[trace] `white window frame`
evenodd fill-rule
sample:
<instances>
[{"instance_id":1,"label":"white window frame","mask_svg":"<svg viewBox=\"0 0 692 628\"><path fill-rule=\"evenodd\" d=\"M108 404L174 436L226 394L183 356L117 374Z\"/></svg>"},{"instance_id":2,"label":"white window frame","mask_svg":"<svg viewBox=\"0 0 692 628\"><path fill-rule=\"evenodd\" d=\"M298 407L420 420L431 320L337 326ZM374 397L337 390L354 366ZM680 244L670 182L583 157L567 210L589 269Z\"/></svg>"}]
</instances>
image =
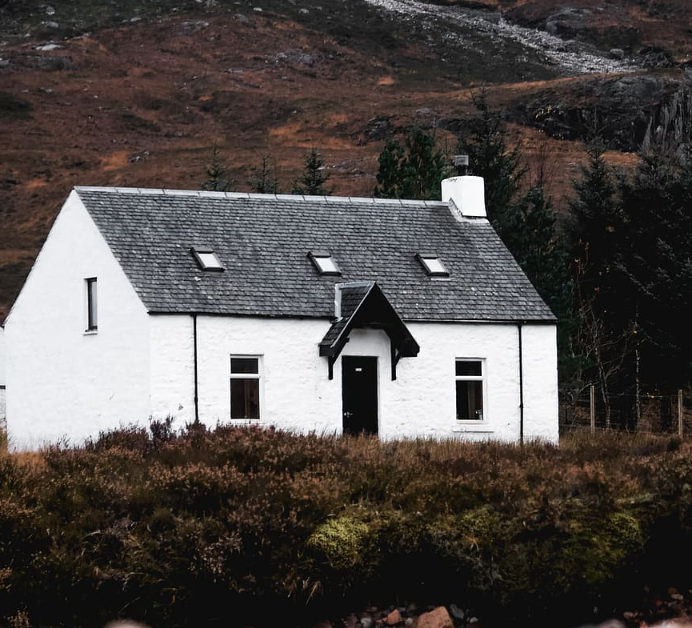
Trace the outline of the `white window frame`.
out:
<instances>
[{"instance_id":1,"label":"white window frame","mask_svg":"<svg viewBox=\"0 0 692 628\"><path fill-rule=\"evenodd\" d=\"M419 261L428 275L433 279L448 278L450 274L440 257L440 256L435 253L418 253L416 257Z\"/></svg>"},{"instance_id":2,"label":"white window frame","mask_svg":"<svg viewBox=\"0 0 692 628\"><path fill-rule=\"evenodd\" d=\"M98 277L89 277L84 279L85 324L84 327L84 334L94 334L98 333L98 321L99 317L98 298ZM92 323L92 313L94 321Z\"/></svg>"},{"instance_id":3,"label":"white window frame","mask_svg":"<svg viewBox=\"0 0 692 628\"><path fill-rule=\"evenodd\" d=\"M322 275L341 276L341 271L332 254L326 251L313 251L309 253L309 257L320 274Z\"/></svg>"},{"instance_id":4,"label":"white window frame","mask_svg":"<svg viewBox=\"0 0 692 628\"><path fill-rule=\"evenodd\" d=\"M478 381L482 382L482 409L483 415L481 419L456 419L456 424L467 425L486 425L488 421L488 405L487 382L486 360L483 358L476 358L464 357L462 358L455 358L454 367L454 385L455 417L458 402L457 395L457 388L456 383L460 381ZM481 375L456 375L456 364L462 362L469 362L480 363L481 369Z\"/></svg>"},{"instance_id":5,"label":"white window frame","mask_svg":"<svg viewBox=\"0 0 692 628\"><path fill-rule=\"evenodd\" d=\"M206 271L222 272L225 270L216 253L214 250L208 247L193 247L191 250L201 270Z\"/></svg>"},{"instance_id":6,"label":"white window frame","mask_svg":"<svg viewBox=\"0 0 692 628\"><path fill-rule=\"evenodd\" d=\"M229 419L235 423L257 423L261 421L264 413L264 387L263 364L263 356L256 354L230 354L228 363L229 367ZM259 418L232 418L232 380L243 380L258 380L259 384L258 396L259 398ZM257 373L233 373L232 368L232 359L253 359L257 360Z\"/></svg>"}]
</instances>

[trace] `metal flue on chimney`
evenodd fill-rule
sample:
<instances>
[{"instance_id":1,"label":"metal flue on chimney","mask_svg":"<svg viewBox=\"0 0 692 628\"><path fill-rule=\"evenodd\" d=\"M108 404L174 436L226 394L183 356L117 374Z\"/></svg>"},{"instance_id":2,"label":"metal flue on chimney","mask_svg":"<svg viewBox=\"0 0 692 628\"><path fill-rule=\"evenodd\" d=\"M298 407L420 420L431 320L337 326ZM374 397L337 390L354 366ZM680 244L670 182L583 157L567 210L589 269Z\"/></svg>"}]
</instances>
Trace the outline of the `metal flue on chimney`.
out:
<instances>
[{"instance_id":1,"label":"metal flue on chimney","mask_svg":"<svg viewBox=\"0 0 692 628\"><path fill-rule=\"evenodd\" d=\"M453 161L455 169L456 168L458 176L463 176L468 175L469 157L468 155L455 155Z\"/></svg>"}]
</instances>

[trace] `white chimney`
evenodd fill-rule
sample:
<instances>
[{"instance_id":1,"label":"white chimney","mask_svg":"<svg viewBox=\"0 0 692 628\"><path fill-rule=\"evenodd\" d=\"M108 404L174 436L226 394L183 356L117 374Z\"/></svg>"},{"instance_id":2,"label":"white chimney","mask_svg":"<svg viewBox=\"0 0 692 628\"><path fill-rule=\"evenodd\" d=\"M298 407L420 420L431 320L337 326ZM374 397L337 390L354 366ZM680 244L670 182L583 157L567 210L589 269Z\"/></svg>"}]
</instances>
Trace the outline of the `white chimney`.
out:
<instances>
[{"instance_id":1,"label":"white chimney","mask_svg":"<svg viewBox=\"0 0 692 628\"><path fill-rule=\"evenodd\" d=\"M463 216L468 217L487 217L484 198L484 181L482 177L468 175L448 178L441 181L442 201L445 202L452 200Z\"/></svg>"}]
</instances>

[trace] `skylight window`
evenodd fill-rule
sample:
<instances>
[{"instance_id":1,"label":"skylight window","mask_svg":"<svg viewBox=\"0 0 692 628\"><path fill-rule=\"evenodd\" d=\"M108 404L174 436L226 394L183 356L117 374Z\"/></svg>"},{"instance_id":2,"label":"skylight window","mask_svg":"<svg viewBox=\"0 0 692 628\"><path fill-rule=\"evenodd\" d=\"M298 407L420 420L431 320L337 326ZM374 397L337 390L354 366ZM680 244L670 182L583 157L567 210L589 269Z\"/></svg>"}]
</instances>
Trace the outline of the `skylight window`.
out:
<instances>
[{"instance_id":1,"label":"skylight window","mask_svg":"<svg viewBox=\"0 0 692 628\"><path fill-rule=\"evenodd\" d=\"M191 250L197 262L202 270L209 271L223 271L224 269L215 252L209 248L192 248Z\"/></svg>"},{"instance_id":2,"label":"skylight window","mask_svg":"<svg viewBox=\"0 0 692 628\"><path fill-rule=\"evenodd\" d=\"M321 251L323 252L311 252L309 256L315 266L320 273L324 275L340 275L341 272L330 253Z\"/></svg>"},{"instance_id":3,"label":"skylight window","mask_svg":"<svg viewBox=\"0 0 692 628\"><path fill-rule=\"evenodd\" d=\"M440 259L439 256L433 253L420 253L416 256L428 274L433 277L448 277L449 273Z\"/></svg>"}]
</instances>

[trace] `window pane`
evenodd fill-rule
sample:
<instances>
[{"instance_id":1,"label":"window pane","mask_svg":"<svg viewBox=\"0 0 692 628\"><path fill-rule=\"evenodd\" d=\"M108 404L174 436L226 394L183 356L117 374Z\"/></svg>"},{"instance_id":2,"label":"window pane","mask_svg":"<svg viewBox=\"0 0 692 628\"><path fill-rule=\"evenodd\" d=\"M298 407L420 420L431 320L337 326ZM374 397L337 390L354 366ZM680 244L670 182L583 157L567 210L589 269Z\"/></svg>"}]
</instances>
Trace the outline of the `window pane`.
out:
<instances>
[{"instance_id":1,"label":"window pane","mask_svg":"<svg viewBox=\"0 0 692 628\"><path fill-rule=\"evenodd\" d=\"M222 267L220 262L216 255L212 252L199 252L198 250L197 254L203 269L219 269Z\"/></svg>"},{"instance_id":2,"label":"window pane","mask_svg":"<svg viewBox=\"0 0 692 628\"><path fill-rule=\"evenodd\" d=\"M258 363L258 358L235 358L231 357L231 373L234 374L259 374Z\"/></svg>"},{"instance_id":3,"label":"window pane","mask_svg":"<svg viewBox=\"0 0 692 628\"><path fill-rule=\"evenodd\" d=\"M259 379L231 379L231 419L259 419Z\"/></svg>"},{"instance_id":4,"label":"window pane","mask_svg":"<svg viewBox=\"0 0 692 628\"><path fill-rule=\"evenodd\" d=\"M97 311L97 279L95 278L86 279L87 283L87 301L88 317L87 330L97 330L98 326Z\"/></svg>"},{"instance_id":5,"label":"window pane","mask_svg":"<svg viewBox=\"0 0 692 628\"><path fill-rule=\"evenodd\" d=\"M483 420L483 386L481 381L456 381L457 420Z\"/></svg>"},{"instance_id":6,"label":"window pane","mask_svg":"<svg viewBox=\"0 0 692 628\"><path fill-rule=\"evenodd\" d=\"M315 261L319 268L320 272L325 273L338 273L339 271L331 257L323 257L315 256Z\"/></svg>"},{"instance_id":7,"label":"window pane","mask_svg":"<svg viewBox=\"0 0 692 628\"><path fill-rule=\"evenodd\" d=\"M482 376L482 368L481 361L456 361L456 376Z\"/></svg>"},{"instance_id":8,"label":"window pane","mask_svg":"<svg viewBox=\"0 0 692 628\"><path fill-rule=\"evenodd\" d=\"M442 263L439 258L423 258L423 261L429 273L434 275L436 274L440 274L442 275L447 274L447 270Z\"/></svg>"}]
</instances>

